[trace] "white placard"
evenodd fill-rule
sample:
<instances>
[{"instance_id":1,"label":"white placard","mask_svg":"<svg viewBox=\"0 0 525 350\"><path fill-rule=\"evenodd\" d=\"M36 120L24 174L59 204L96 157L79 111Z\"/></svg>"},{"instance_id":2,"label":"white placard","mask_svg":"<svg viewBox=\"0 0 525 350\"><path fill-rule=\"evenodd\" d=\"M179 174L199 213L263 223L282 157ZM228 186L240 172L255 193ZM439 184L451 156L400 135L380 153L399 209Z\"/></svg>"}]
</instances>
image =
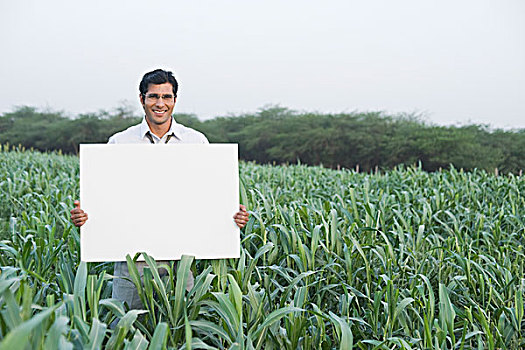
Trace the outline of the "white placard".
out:
<instances>
[{"instance_id":1,"label":"white placard","mask_svg":"<svg viewBox=\"0 0 525 350\"><path fill-rule=\"evenodd\" d=\"M236 258L240 257L240 232L232 218L239 208L238 145L234 144L166 144L151 145L147 144L91 144L80 146L80 193L81 207L88 215L88 220L81 228L81 260L89 262L100 261L124 261L127 254L133 256L138 252L145 252L157 260L178 260L183 255L192 255L199 259Z\"/></svg>"}]
</instances>

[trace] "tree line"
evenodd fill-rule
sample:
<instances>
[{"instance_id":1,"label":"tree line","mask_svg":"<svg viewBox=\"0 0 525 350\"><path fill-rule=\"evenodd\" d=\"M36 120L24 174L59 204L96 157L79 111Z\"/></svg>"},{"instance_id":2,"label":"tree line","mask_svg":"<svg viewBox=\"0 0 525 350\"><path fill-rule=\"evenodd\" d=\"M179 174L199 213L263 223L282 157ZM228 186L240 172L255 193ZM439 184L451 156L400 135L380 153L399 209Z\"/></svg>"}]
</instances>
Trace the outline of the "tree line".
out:
<instances>
[{"instance_id":1,"label":"tree line","mask_svg":"<svg viewBox=\"0 0 525 350\"><path fill-rule=\"evenodd\" d=\"M505 131L500 129L492 130L487 125L440 126L427 123L412 115L390 115L380 112L359 112L332 114L297 112L278 106L273 106L251 113L200 121L196 116L187 114L174 114L177 122L203 132L213 143L239 143L240 159L262 163L300 163L337 168L359 168L363 171L420 163L424 170L433 171L451 166L467 170L480 169L494 171L518 173L525 168L525 129ZM69 117L62 112L52 111L40 111L35 108L25 106L0 116L0 144L20 145L42 151L58 151L77 155L79 143L105 143L111 135L139 122L142 117L136 115L128 108L122 107L110 112L105 111Z\"/></svg>"}]
</instances>

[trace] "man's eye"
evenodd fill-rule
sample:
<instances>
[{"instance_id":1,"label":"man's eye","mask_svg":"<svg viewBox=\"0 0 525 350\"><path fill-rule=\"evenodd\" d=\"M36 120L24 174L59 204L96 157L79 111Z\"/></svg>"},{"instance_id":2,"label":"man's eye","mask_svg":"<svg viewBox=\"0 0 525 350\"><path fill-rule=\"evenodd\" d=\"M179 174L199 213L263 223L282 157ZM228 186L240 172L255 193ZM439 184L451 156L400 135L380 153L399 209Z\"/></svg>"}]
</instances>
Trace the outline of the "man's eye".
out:
<instances>
[{"instance_id":1,"label":"man's eye","mask_svg":"<svg viewBox=\"0 0 525 350\"><path fill-rule=\"evenodd\" d=\"M164 94L166 95L162 95L162 98L165 100L169 100L173 99L173 95L169 94Z\"/></svg>"},{"instance_id":2,"label":"man's eye","mask_svg":"<svg viewBox=\"0 0 525 350\"><path fill-rule=\"evenodd\" d=\"M148 93L147 98L154 99L158 99L159 97L159 95L157 94L149 94Z\"/></svg>"}]
</instances>

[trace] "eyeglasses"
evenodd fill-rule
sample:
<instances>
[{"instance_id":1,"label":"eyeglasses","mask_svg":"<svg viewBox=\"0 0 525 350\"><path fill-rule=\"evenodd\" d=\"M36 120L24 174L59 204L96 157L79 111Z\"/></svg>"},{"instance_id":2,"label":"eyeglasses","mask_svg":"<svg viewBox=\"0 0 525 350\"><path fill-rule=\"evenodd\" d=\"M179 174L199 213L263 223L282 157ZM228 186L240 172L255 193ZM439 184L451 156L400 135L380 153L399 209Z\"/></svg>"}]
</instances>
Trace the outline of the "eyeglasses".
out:
<instances>
[{"instance_id":1,"label":"eyeglasses","mask_svg":"<svg viewBox=\"0 0 525 350\"><path fill-rule=\"evenodd\" d=\"M145 94L146 99L157 101L158 101L161 97L163 101L167 103L169 102L173 102L174 96L173 94L166 94L160 95L155 93Z\"/></svg>"}]
</instances>

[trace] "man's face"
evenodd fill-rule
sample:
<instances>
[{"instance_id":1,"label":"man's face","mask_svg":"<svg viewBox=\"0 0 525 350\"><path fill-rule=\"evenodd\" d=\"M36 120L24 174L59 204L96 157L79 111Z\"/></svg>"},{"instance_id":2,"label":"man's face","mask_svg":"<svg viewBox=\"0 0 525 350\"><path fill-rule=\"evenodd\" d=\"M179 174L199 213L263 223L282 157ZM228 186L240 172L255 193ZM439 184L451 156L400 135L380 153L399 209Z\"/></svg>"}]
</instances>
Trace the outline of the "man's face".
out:
<instances>
[{"instance_id":1,"label":"man's face","mask_svg":"<svg viewBox=\"0 0 525 350\"><path fill-rule=\"evenodd\" d=\"M161 84L149 84L148 90L144 96L140 95L140 99L143 106L148 123L158 125L162 125L170 122L174 107L176 98L173 95L173 86L169 83L165 83Z\"/></svg>"}]
</instances>

